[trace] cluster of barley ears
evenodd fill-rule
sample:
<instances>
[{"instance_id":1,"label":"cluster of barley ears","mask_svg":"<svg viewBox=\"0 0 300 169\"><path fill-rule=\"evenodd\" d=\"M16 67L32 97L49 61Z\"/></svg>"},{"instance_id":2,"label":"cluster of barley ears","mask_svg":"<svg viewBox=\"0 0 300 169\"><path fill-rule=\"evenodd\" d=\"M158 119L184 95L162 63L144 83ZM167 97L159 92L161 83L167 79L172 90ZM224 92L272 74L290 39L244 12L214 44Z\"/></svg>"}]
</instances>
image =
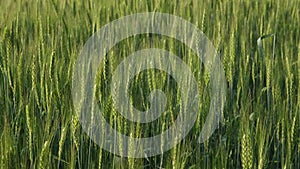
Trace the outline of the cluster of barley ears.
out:
<instances>
[{"instance_id":1,"label":"cluster of barley ears","mask_svg":"<svg viewBox=\"0 0 300 169\"><path fill-rule=\"evenodd\" d=\"M287 2L264 0L260 2L248 1L233 2L226 0L218 2L209 0L199 1L153 1L141 2L137 0L127 1L117 0L111 3L103 1L47 0L17 0L13 1L2 0L0 6L0 168L111 168L115 167L126 168L300 168L299 109L300 104L300 44L299 1L293 0ZM134 137L149 137L160 133L170 127L176 119L179 112L183 110L179 86L172 77L163 71L153 70L142 71L127 84L130 103L142 111L150 107L149 93L156 88L164 91L168 99L167 107L163 115L155 123L145 124L137 124L123 118L115 107L112 98L115 93L111 93L110 84L113 73L122 60L135 51L150 47L163 48L177 55L190 67L198 83L200 99L198 115L195 126L184 140L170 150L160 155L143 159L129 159L116 156L100 148L82 131L77 110L72 103L71 91L73 78L73 71L76 60L84 44L91 35L104 25L123 16L145 11L169 13L179 16L198 26L216 47L223 64L228 85L227 100L223 114L224 118L219 128L207 142L198 145L197 139L203 126L210 107L210 75L193 51L173 38L156 35L137 35L123 40L106 55L97 72L95 96L106 120L121 133ZM84 95L84 89L77 93ZM135 148L129 143L130 150ZM122 149L124 145L117 145Z\"/></svg>"}]
</instances>

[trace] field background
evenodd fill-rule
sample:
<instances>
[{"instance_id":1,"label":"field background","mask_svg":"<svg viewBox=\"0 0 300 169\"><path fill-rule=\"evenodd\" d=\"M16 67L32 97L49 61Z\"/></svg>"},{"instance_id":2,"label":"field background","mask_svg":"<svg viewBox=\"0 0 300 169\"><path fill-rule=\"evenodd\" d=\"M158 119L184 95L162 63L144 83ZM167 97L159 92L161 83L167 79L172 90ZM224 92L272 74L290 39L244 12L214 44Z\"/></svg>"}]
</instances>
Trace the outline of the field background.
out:
<instances>
[{"instance_id":1,"label":"field background","mask_svg":"<svg viewBox=\"0 0 300 169\"><path fill-rule=\"evenodd\" d=\"M281 0L246 1L240 0L235 1L225 0L217 1L213 0L161 1L124 0L107 2L103 0L0 0L0 165L0 169L25 168L173 168L230 168L260 169L267 168L295 169L300 168L300 7L300 1L296 0L285 1ZM105 62L99 67L97 96L105 110L106 117L119 131L135 137L151 136L159 133L172 124L179 108L176 85L169 76L162 72L154 70L143 71L131 85L132 103L140 109L146 109L149 105L146 96L152 89L161 88L167 93L169 113L153 123L144 126L126 121L114 109L107 87L110 81L112 72L124 57L139 49L153 47L165 48L181 56L186 63L193 68L197 79L201 96L199 115L195 125L187 137L171 150L160 155L143 159L121 158L101 149L83 132L73 107L71 93L73 70L76 59L88 38L105 24L123 16L148 11L163 12L179 16L198 26L212 42L220 54L227 80L227 100L223 114L223 119L219 128L207 142L199 144L197 140L209 108L209 76L195 58L194 54L182 44L168 37L142 35L129 38L123 41L110 51ZM257 41L261 37L261 44ZM140 92L140 87L145 92ZM147 39L151 38L151 44Z\"/></svg>"}]
</instances>

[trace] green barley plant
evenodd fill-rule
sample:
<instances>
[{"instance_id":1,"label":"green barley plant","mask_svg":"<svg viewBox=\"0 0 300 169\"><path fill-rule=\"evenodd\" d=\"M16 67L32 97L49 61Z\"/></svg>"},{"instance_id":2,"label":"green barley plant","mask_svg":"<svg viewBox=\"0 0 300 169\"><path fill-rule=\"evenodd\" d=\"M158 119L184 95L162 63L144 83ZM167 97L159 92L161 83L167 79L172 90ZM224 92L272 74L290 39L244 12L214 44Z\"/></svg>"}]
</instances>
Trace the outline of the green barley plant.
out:
<instances>
[{"instance_id":1,"label":"green barley plant","mask_svg":"<svg viewBox=\"0 0 300 169\"><path fill-rule=\"evenodd\" d=\"M276 168L284 168L289 169L300 168L300 70L300 0L282 1L266 0L258 1L231 1L227 0L217 1L206 0L172 1L149 1L129 0L98 1L92 0L81 1L73 0L0 0L0 169L23 168L123 168L144 168L148 169L157 168L217 168L245 168L249 169ZM112 96L118 94L117 89L111 89L112 76L120 63L133 52L143 49L152 48L164 49L178 56L191 70L197 82L200 102L196 122L186 137L173 148L156 156L135 159L119 156L102 149L83 131L77 111L83 104L74 107L71 93L74 77L73 73L76 60L88 39L103 26L121 17L141 12L156 12L172 14L187 20L198 27L215 46L224 68L227 85L226 101L222 115L223 119L218 128L206 142L199 144L198 138L210 108L210 74L193 51L182 43L170 37L153 34L145 34L129 37L114 46L107 54L97 70L94 97L106 121L119 132L129 136L138 138L155 136L168 129L176 121L179 112L184 110L179 84L166 72L154 69L142 71L126 84L128 91L129 102L137 109L145 112L150 106L149 94L156 89L162 90L167 96L167 105L161 117L150 123L143 124L133 122L123 117L117 109ZM136 149L128 142L129 151ZM84 95L85 89L81 89L78 94ZM120 149L124 149L124 145L117 145ZM164 147L166 143L161 145L161 152ZM179 68L175 66L171 70Z\"/></svg>"}]
</instances>

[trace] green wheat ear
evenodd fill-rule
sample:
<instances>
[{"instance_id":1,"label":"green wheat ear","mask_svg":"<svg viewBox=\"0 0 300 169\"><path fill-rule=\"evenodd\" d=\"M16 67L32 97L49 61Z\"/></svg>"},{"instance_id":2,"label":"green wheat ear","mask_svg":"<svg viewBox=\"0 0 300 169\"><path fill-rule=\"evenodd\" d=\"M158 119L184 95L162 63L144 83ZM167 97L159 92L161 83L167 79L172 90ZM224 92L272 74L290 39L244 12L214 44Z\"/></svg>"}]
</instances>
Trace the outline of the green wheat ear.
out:
<instances>
[{"instance_id":1,"label":"green wheat ear","mask_svg":"<svg viewBox=\"0 0 300 169\"><path fill-rule=\"evenodd\" d=\"M73 141L75 145L76 150L79 150L79 141L78 132L80 125L79 120L77 115L75 114L76 115L72 115L71 124L71 131L73 139Z\"/></svg>"},{"instance_id":2,"label":"green wheat ear","mask_svg":"<svg viewBox=\"0 0 300 169\"><path fill-rule=\"evenodd\" d=\"M253 158L253 154L251 141L250 136L250 132L248 131L247 133L246 131L244 135L243 133L242 140L242 153L241 157L242 165L243 169L252 169L253 164L252 160Z\"/></svg>"},{"instance_id":3,"label":"green wheat ear","mask_svg":"<svg viewBox=\"0 0 300 169\"><path fill-rule=\"evenodd\" d=\"M45 141L42 147L42 148L39 161L39 168L42 169L47 168L48 164L47 163L47 156L49 153L49 147L50 149L49 145L50 145L49 141Z\"/></svg>"},{"instance_id":4,"label":"green wheat ear","mask_svg":"<svg viewBox=\"0 0 300 169\"><path fill-rule=\"evenodd\" d=\"M63 147L66 139L66 135L68 130L68 123L62 128L61 135L59 142L58 158L58 167L59 169L59 165L61 160L61 156L63 151Z\"/></svg>"},{"instance_id":5,"label":"green wheat ear","mask_svg":"<svg viewBox=\"0 0 300 169\"><path fill-rule=\"evenodd\" d=\"M32 164L33 161L33 153L32 138L32 127L31 125L32 123L29 112L29 107L30 106L26 105L26 121L28 129L29 136L28 137L29 150L30 154L30 160Z\"/></svg>"},{"instance_id":6,"label":"green wheat ear","mask_svg":"<svg viewBox=\"0 0 300 169\"><path fill-rule=\"evenodd\" d=\"M240 128L242 138L241 139L241 156L242 168L245 169L252 169L253 165L253 146L251 138L250 122L249 121L251 117L251 114L248 118L248 114L247 113L243 113L242 115Z\"/></svg>"}]
</instances>

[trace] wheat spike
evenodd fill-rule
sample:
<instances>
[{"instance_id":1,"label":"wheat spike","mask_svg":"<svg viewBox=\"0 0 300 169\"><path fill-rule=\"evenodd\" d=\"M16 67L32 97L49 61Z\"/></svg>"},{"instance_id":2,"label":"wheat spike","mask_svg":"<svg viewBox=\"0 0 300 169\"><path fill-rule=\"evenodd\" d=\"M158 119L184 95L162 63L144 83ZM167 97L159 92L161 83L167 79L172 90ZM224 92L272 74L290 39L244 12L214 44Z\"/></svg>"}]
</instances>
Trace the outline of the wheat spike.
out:
<instances>
[{"instance_id":1,"label":"wheat spike","mask_svg":"<svg viewBox=\"0 0 300 169\"><path fill-rule=\"evenodd\" d=\"M242 137L242 158L241 156L242 165L243 169L252 169L253 164L252 163L253 156L252 147L250 139L250 136L249 132L246 132Z\"/></svg>"},{"instance_id":2,"label":"wheat spike","mask_svg":"<svg viewBox=\"0 0 300 169\"><path fill-rule=\"evenodd\" d=\"M61 158L61 156L63 149L63 147L65 140L66 137L68 126L67 124L62 130L60 139L59 144L58 159L58 169L59 167L60 162Z\"/></svg>"},{"instance_id":3,"label":"wheat spike","mask_svg":"<svg viewBox=\"0 0 300 169\"><path fill-rule=\"evenodd\" d=\"M76 115L72 115L71 126L72 138L73 136L73 141L77 150L79 150L79 142L78 133L77 135L78 129L80 124L79 123L78 116Z\"/></svg>"},{"instance_id":4,"label":"wheat spike","mask_svg":"<svg viewBox=\"0 0 300 169\"><path fill-rule=\"evenodd\" d=\"M28 138L29 138L28 142L29 146L30 158L31 164L33 161L33 156L32 141L32 128L31 124L32 124L29 112L29 107L30 106L26 105L26 120L29 134Z\"/></svg>"},{"instance_id":5,"label":"wheat spike","mask_svg":"<svg viewBox=\"0 0 300 169\"><path fill-rule=\"evenodd\" d=\"M49 145L49 141L45 141L45 143L43 145L39 160L39 168L42 169L47 168L47 165L45 157L47 157L46 154L48 151Z\"/></svg>"}]
</instances>

